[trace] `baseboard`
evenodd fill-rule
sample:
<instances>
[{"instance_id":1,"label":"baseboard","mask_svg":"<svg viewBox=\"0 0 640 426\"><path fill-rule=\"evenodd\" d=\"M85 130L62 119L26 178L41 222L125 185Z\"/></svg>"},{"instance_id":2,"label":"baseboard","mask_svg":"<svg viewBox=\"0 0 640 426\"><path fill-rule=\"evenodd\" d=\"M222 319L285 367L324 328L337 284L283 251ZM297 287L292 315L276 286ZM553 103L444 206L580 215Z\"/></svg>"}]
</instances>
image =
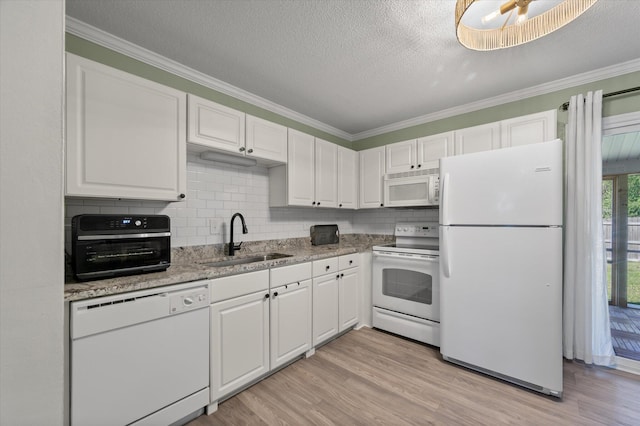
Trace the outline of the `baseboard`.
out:
<instances>
[{"instance_id":1,"label":"baseboard","mask_svg":"<svg viewBox=\"0 0 640 426\"><path fill-rule=\"evenodd\" d=\"M616 369L634 374L640 375L640 361L631 360L627 358L620 357L616 357Z\"/></svg>"}]
</instances>

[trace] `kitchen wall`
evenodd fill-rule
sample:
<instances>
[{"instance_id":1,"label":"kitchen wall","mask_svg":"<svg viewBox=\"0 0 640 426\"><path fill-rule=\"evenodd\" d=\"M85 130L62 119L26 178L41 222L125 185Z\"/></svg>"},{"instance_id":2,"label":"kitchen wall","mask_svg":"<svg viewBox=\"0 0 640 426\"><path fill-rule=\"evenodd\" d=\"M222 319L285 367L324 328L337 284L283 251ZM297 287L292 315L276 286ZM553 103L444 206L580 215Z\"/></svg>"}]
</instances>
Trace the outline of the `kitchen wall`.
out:
<instances>
[{"instance_id":1,"label":"kitchen wall","mask_svg":"<svg viewBox=\"0 0 640 426\"><path fill-rule=\"evenodd\" d=\"M249 233L243 236L237 219L233 237L237 241L253 241L274 239L308 237L310 226L316 224L338 224L341 233L361 233L392 234L395 221L430 220L437 221L437 210L415 209L370 209L359 211L334 209L304 208L270 208L268 204L268 168L259 166L245 167L201 160L195 154L189 153L187 167L187 200L183 202L168 203L162 202L67 198L65 204L66 251L70 254L70 221L74 215L91 213L114 214L165 214L171 217L172 243L173 247L197 245L228 243L230 219L234 212L241 212L245 218ZM212 232L212 220L215 228Z\"/></svg>"},{"instance_id":2,"label":"kitchen wall","mask_svg":"<svg viewBox=\"0 0 640 426\"><path fill-rule=\"evenodd\" d=\"M62 425L64 413L64 310L63 299L64 267L62 247L63 195L63 72L64 0L32 0L10 1L0 0L0 203L0 425Z\"/></svg>"}]
</instances>

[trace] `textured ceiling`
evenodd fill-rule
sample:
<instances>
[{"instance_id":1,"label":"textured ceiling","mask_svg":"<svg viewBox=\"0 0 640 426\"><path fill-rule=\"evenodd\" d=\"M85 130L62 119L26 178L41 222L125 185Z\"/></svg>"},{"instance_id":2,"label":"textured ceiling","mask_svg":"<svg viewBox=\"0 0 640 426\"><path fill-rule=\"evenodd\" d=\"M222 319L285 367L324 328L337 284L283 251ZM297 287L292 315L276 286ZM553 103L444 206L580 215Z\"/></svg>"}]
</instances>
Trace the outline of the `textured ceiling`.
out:
<instances>
[{"instance_id":1,"label":"textured ceiling","mask_svg":"<svg viewBox=\"0 0 640 426\"><path fill-rule=\"evenodd\" d=\"M601 0L574 22L547 36L523 46L491 52L471 52L457 43L454 26L455 0L79 0L66 0L67 15L201 72L352 135L406 120L640 58L640 38L638 30L640 0Z\"/></svg>"}]
</instances>

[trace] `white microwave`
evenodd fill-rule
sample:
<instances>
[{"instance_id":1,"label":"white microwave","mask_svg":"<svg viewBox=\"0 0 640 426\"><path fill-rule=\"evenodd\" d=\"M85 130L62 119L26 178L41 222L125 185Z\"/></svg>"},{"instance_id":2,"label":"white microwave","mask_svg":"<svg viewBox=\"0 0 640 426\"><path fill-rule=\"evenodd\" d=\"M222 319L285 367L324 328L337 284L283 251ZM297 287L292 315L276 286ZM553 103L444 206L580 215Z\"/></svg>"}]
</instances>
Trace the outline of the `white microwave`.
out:
<instances>
[{"instance_id":1,"label":"white microwave","mask_svg":"<svg viewBox=\"0 0 640 426\"><path fill-rule=\"evenodd\" d=\"M384 175L384 207L437 207L439 204L439 178L438 169L430 169L419 171L390 174Z\"/></svg>"}]
</instances>

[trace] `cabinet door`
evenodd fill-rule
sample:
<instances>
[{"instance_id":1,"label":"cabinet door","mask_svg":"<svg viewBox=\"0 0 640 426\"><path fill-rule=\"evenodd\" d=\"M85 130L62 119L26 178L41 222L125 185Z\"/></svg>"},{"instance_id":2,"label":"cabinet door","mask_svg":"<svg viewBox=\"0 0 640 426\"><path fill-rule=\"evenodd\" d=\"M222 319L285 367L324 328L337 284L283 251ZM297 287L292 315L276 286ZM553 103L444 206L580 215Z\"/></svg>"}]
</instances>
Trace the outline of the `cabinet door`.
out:
<instances>
[{"instance_id":1,"label":"cabinet door","mask_svg":"<svg viewBox=\"0 0 640 426\"><path fill-rule=\"evenodd\" d=\"M222 397L229 394L256 379L269 371L269 295L267 291L263 291L211 304L211 378L210 382L211 400L216 401Z\"/></svg>"},{"instance_id":2,"label":"cabinet door","mask_svg":"<svg viewBox=\"0 0 640 426\"><path fill-rule=\"evenodd\" d=\"M175 201L184 198L186 190L186 94L176 90L71 54L67 54L66 100L67 104L66 173L66 195L77 196Z\"/></svg>"},{"instance_id":3,"label":"cabinet door","mask_svg":"<svg viewBox=\"0 0 640 426\"><path fill-rule=\"evenodd\" d=\"M314 137L292 129L288 129L288 156L287 169L288 205L293 205L309 207L315 205L314 190L315 175L314 166L315 147L314 146Z\"/></svg>"},{"instance_id":4,"label":"cabinet door","mask_svg":"<svg viewBox=\"0 0 640 426\"><path fill-rule=\"evenodd\" d=\"M486 151L500 148L500 123L496 122L455 131L455 155L467 154L475 152Z\"/></svg>"},{"instance_id":5,"label":"cabinet door","mask_svg":"<svg viewBox=\"0 0 640 426\"><path fill-rule=\"evenodd\" d=\"M246 117L246 155L281 163L287 163L287 127L255 117L248 115Z\"/></svg>"},{"instance_id":6,"label":"cabinet door","mask_svg":"<svg viewBox=\"0 0 640 426\"><path fill-rule=\"evenodd\" d=\"M510 119L501 121L501 146L504 148L549 141L557 138L557 109Z\"/></svg>"},{"instance_id":7,"label":"cabinet door","mask_svg":"<svg viewBox=\"0 0 640 426\"><path fill-rule=\"evenodd\" d=\"M317 207L326 207L333 208L337 207L337 145L320 139L316 138L315 145L315 199Z\"/></svg>"},{"instance_id":8,"label":"cabinet door","mask_svg":"<svg viewBox=\"0 0 640 426\"><path fill-rule=\"evenodd\" d=\"M245 113L190 94L188 97L188 142L210 148L233 152L237 154L243 152L245 148Z\"/></svg>"},{"instance_id":9,"label":"cabinet door","mask_svg":"<svg viewBox=\"0 0 640 426\"><path fill-rule=\"evenodd\" d=\"M454 155L454 131L444 133L425 137L417 139L417 167L421 169L430 169L439 168L439 160L440 158Z\"/></svg>"},{"instance_id":10,"label":"cabinet door","mask_svg":"<svg viewBox=\"0 0 640 426\"><path fill-rule=\"evenodd\" d=\"M351 268L345 270L340 273L339 295L339 331L341 332L350 327L354 326L358 321L358 297L359 275L359 268Z\"/></svg>"},{"instance_id":11,"label":"cabinet door","mask_svg":"<svg viewBox=\"0 0 640 426\"><path fill-rule=\"evenodd\" d=\"M312 339L311 335L312 325L312 280L307 280L286 285L271 290L271 369L278 367L307 351L311 349Z\"/></svg>"},{"instance_id":12,"label":"cabinet door","mask_svg":"<svg viewBox=\"0 0 640 426\"><path fill-rule=\"evenodd\" d=\"M339 274L328 274L313 279L313 345L315 346L336 335L339 331L339 312L338 308L339 288Z\"/></svg>"},{"instance_id":13,"label":"cabinet door","mask_svg":"<svg viewBox=\"0 0 640 426\"><path fill-rule=\"evenodd\" d=\"M359 155L360 159L360 167L359 172L360 176L359 197L359 208L377 208L383 206L383 189L382 181L385 170L385 146L381 147L360 151Z\"/></svg>"},{"instance_id":14,"label":"cabinet door","mask_svg":"<svg viewBox=\"0 0 640 426\"><path fill-rule=\"evenodd\" d=\"M339 208L352 209L357 209L358 205L358 168L358 153L350 149L338 146L338 153L337 199Z\"/></svg>"},{"instance_id":15,"label":"cabinet door","mask_svg":"<svg viewBox=\"0 0 640 426\"><path fill-rule=\"evenodd\" d=\"M410 140L402 142L394 143L386 146L386 173L393 173L404 172L414 170L417 166L416 160L417 156L416 151L416 140Z\"/></svg>"}]
</instances>

